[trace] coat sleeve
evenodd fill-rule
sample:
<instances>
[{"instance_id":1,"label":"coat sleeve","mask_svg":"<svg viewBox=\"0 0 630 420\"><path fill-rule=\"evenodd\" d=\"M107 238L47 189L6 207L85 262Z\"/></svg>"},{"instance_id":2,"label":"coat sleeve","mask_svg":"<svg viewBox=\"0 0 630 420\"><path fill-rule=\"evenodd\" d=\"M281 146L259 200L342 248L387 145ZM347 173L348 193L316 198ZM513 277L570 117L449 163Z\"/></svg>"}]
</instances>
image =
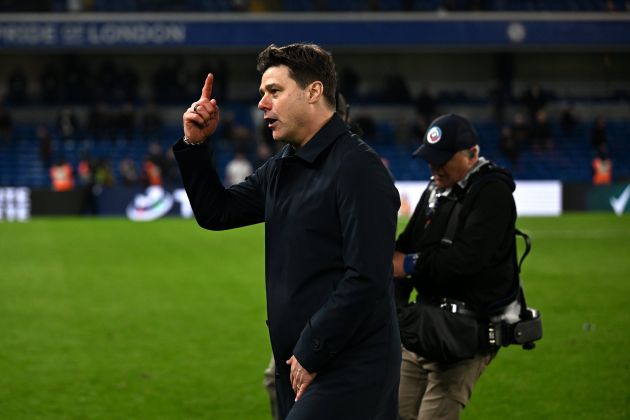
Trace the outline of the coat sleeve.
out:
<instances>
[{"instance_id":1,"label":"coat sleeve","mask_svg":"<svg viewBox=\"0 0 630 420\"><path fill-rule=\"evenodd\" d=\"M391 179L383 165L375 154L355 152L345 158L338 177L336 194L342 241L341 254L343 260L344 274L328 299L309 320L294 348L294 353L299 362L310 372L318 372L334 355L343 351L349 344L369 335L377 323L381 326L388 321L393 302L392 260L400 199ZM368 317L378 318L377 322L365 322Z\"/></svg>"},{"instance_id":2,"label":"coat sleeve","mask_svg":"<svg viewBox=\"0 0 630 420\"><path fill-rule=\"evenodd\" d=\"M212 162L212 153L207 142L201 145L191 146L187 145L180 139L173 147L174 154L181 174L185 189L189 198L197 223L203 228L211 230L223 230L264 222L264 196L261 180L265 178L265 164L243 182L225 189Z\"/></svg>"}]
</instances>

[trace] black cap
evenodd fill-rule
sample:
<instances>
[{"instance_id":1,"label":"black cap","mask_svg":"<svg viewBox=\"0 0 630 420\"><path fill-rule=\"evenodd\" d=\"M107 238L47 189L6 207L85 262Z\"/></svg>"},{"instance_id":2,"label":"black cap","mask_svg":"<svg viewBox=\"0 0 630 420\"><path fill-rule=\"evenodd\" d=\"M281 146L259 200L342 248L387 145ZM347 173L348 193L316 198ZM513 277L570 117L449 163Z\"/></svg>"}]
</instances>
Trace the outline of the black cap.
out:
<instances>
[{"instance_id":1,"label":"black cap","mask_svg":"<svg viewBox=\"0 0 630 420\"><path fill-rule=\"evenodd\" d=\"M456 152L470 148L478 144L478 137L471 123L465 118L455 114L448 114L436 118L429 126L423 138L423 143L413 154L414 157L419 156L431 164L439 166L445 164Z\"/></svg>"}]
</instances>

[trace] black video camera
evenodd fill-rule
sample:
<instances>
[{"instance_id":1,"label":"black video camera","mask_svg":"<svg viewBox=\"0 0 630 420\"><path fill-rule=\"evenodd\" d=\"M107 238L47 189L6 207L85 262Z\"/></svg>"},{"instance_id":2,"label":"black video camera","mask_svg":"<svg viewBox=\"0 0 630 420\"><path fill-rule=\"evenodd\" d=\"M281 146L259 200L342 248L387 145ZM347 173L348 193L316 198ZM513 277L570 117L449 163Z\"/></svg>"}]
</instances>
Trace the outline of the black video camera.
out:
<instances>
[{"instance_id":1,"label":"black video camera","mask_svg":"<svg viewBox=\"0 0 630 420\"><path fill-rule=\"evenodd\" d=\"M539 312L535 309L531 308L527 308L523 313L521 317L517 322L511 323L504 321L489 324L489 341L491 345L496 346L521 345L526 351L535 348L535 341L542 339L542 321Z\"/></svg>"}]
</instances>

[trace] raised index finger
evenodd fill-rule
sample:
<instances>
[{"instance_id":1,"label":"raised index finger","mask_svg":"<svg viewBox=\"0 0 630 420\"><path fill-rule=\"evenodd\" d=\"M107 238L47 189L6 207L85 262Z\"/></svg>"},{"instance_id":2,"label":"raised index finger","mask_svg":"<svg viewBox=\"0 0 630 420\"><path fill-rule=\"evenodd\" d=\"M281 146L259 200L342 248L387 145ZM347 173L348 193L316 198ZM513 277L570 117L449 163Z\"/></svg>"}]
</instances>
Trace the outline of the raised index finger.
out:
<instances>
[{"instance_id":1,"label":"raised index finger","mask_svg":"<svg viewBox=\"0 0 630 420\"><path fill-rule=\"evenodd\" d=\"M212 73L209 73L205 81L203 88L202 87L201 99L210 99L211 97L214 77Z\"/></svg>"}]
</instances>

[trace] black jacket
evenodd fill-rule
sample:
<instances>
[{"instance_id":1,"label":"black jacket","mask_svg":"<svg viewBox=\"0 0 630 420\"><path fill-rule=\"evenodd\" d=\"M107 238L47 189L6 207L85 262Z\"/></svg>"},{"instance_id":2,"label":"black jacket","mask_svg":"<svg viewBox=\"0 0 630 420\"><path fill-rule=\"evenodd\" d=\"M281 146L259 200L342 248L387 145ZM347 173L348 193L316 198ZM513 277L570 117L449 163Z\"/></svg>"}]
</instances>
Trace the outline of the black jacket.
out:
<instances>
[{"instance_id":1,"label":"black jacket","mask_svg":"<svg viewBox=\"0 0 630 420\"><path fill-rule=\"evenodd\" d=\"M374 151L356 136L352 135L343 121L336 114L299 152L287 145L243 182L225 190L212 164L207 144L188 147L180 140L173 148L197 222L206 229L221 230L265 222L267 311L270 336L278 373L280 407L285 415L294 397L288 383L289 372L285 362L293 353L308 371L318 373L309 399L308 391L298 405L304 407L311 401L322 407L317 418L340 418L348 407L353 408L345 418L377 418L382 406L384 387L396 388L400 358L400 344L394 304L391 260L394 248L399 196L387 171ZM328 402L317 398L331 394L341 405L344 386L353 392L366 388L361 402L346 399L344 411L322 411Z\"/></svg>"},{"instance_id":2,"label":"black jacket","mask_svg":"<svg viewBox=\"0 0 630 420\"><path fill-rule=\"evenodd\" d=\"M454 186L449 196L439 198L433 212L429 207L429 198L435 187L432 181L423 194L408 224L397 240L396 249L405 254L420 253L412 276L413 282L421 297L447 297L468 303L483 311L514 295L517 289L514 234L516 217L515 203L512 194L516 186L509 172L488 162L471 174L464 188L459 185ZM456 199L462 203L455 234L451 247L441 244Z\"/></svg>"}]
</instances>

